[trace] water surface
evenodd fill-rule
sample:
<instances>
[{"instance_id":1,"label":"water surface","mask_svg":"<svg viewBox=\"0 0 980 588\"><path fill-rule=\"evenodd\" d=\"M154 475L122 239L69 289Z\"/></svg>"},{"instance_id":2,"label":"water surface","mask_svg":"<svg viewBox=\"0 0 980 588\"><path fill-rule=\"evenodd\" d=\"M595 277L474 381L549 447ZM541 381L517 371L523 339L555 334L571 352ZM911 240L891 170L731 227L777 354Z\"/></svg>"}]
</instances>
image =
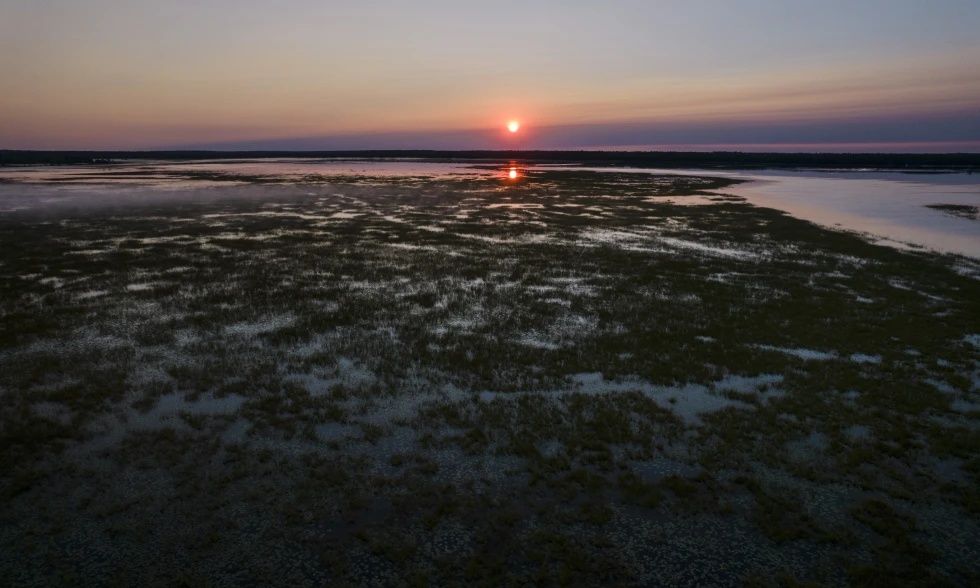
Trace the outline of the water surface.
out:
<instances>
[{"instance_id":1,"label":"water surface","mask_svg":"<svg viewBox=\"0 0 980 588\"><path fill-rule=\"evenodd\" d=\"M778 170L756 171L724 171L688 169L666 169L597 167L593 168L575 168L598 171L709 176L738 179L747 182L726 189L725 192L744 197L753 204L782 210L794 216L826 226L868 234L870 238L884 244L901 247L922 248L980 258L980 222L928 207L937 204L950 204L980 207L980 174L955 173L927 174L855 170L851 171L792 171Z\"/></svg>"},{"instance_id":2,"label":"water surface","mask_svg":"<svg viewBox=\"0 0 980 588\"><path fill-rule=\"evenodd\" d=\"M296 182L343 177L407 177L432 178L498 176L505 181L534 181L534 169L555 169L723 177L746 181L725 190L754 204L782 210L794 216L826 226L863 233L876 242L904 248L922 248L980 258L980 222L927 206L948 204L980 207L980 174L924 174L860 170L838 171L813 170L797 171L732 171L614 167L592 167L481 162L440 162L416 159L263 159L171 161L134 161L103 166L60 166L0 168L0 181L59 186L54 194L35 192L26 195L22 188L0 187L0 212L22 208L26 200L64 197L71 186L106 189L138 186L166 190L254 183L257 179Z\"/></svg>"}]
</instances>

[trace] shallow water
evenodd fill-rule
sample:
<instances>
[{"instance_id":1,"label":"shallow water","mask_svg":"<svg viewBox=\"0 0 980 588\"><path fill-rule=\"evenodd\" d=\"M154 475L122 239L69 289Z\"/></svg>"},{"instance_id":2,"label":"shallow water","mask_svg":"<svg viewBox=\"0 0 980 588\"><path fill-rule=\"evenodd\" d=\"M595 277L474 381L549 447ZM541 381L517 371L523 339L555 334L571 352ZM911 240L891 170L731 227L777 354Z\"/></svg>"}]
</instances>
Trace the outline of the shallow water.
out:
<instances>
[{"instance_id":1,"label":"shallow water","mask_svg":"<svg viewBox=\"0 0 980 588\"><path fill-rule=\"evenodd\" d=\"M737 187L734 192L747 198L754 203L784 210L795 216L826 225L868 233L887 241L899 244L910 244L940 251L980 257L980 223L926 207L935 204L951 204L980 206L980 175L959 174L937 175L903 174L880 174L872 172L852 172L848 173L798 174L758 174L751 177L752 182Z\"/></svg>"},{"instance_id":2,"label":"shallow water","mask_svg":"<svg viewBox=\"0 0 980 588\"><path fill-rule=\"evenodd\" d=\"M744 180L748 182L729 188L724 192L744 197L753 204L782 210L794 216L823 225L869 234L873 239L883 244L901 247L919 247L980 258L980 222L952 215L926 206L937 204L980 206L980 174L951 173L947 174L918 174L870 171L779 171L725 172L689 169L665 169L598 167L594 168L577 168L597 171L709 176Z\"/></svg>"},{"instance_id":3,"label":"shallow water","mask_svg":"<svg viewBox=\"0 0 980 588\"><path fill-rule=\"evenodd\" d=\"M209 180L184 177L180 174L219 174L223 176L240 176L245 183L256 177L292 180L299 180L313 176L356 176L401 177L419 176L437 178L461 174L472 175L498 173L492 170L475 168L471 163L448 163L411 159L313 159L271 158L267 159L161 161L130 161L102 166L31 166L0 168L0 180L34 183L60 183L106 185L135 184L166 188L183 187L189 184L199 188ZM220 184L227 185L228 180L222 178Z\"/></svg>"},{"instance_id":4,"label":"shallow water","mask_svg":"<svg viewBox=\"0 0 980 588\"><path fill-rule=\"evenodd\" d=\"M0 512L0 575L19 585L53 585L71 577L139 584L186 569L188 577L221 584L268 583L269 569L291 584L396 583L411 570L432 570L434 584L459 583L458 569L477 570L486 547L526 557L496 564L533 572L544 560L576 570L584 584L690 584L693 560L701 583L734 585L772 569L789 570L800 580L847 584L826 569L893 570L894 562L942 553L919 568L956 586L980 575L978 500L970 468L980 447L970 436L978 415L976 373L980 283L955 270L964 259L900 253L832 233L733 197L723 205L726 182L691 177L547 172L511 164L327 162L166 162L34 171L33 182L0 184L0 207L26 206L28 211L0 213L0 430L7 432ZM642 562L594 572L579 562ZM485 570L505 583L533 583L534 578ZM212 165L200 175L165 171Z\"/></svg>"},{"instance_id":5,"label":"shallow water","mask_svg":"<svg viewBox=\"0 0 980 588\"><path fill-rule=\"evenodd\" d=\"M528 169L571 169L592 171L723 177L747 181L725 191L746 198L750 203L782 210L796 217L827 226L868 234L870 238L883 244L907 248L923 248L980 258L980 222L926 207L937 204L980 206L980 174L916 174L859 170L849 171L730 171L612 167L582 167L571 165L522 165L481 162L438 162L414 159L361 160L357 159L266 159L171 161L136 161L101 167L56 166L0 168L0 180L59 186L56 195L37 193L29 197L60 199L71 185L80 188L99 186L127 187L136 185L165 190L229 185L237 175L245 184L257 177L296 181L331 177L358 176L443 178L455 176L498 176L504 181L525 181ZM0 189L0 212L25 207L22 190ZM220 182L182 174L221 174Z\"/></svg>"}]
</instances>

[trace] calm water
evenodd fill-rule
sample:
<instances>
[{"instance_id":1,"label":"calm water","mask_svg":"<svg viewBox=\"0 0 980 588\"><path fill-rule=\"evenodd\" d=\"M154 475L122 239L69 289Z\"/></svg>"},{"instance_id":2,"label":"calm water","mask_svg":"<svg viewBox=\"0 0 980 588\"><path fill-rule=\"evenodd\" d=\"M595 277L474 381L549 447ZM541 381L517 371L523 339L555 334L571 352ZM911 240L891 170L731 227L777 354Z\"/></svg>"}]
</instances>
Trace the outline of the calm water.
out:
<instances>
[{"instance_id":1,"label":"calm water","mask_svg":"<svg viewBox=\"0 0 980 588\"><path fill-rule=\"evenodd\" d=\"M196 174L216 173L237 176L259 176L301 180L310 175L403 177L410 176L443 177L460 174L492 173L474 169L473 164L463 163L447 163L408 159L365 160L361 159L305 159L272 158L264 159L172 161L134 161L103 166L33 166L0 168L0 178L21 182L40 183L69 182L75 184L138 184L169 188L191 183L199 187L204 180L184 180L178 175L184 172ZM228 181L222 181L220 185L227 185Z\"/></svg>"},{"instance_id":2,"label":"calm water","mask_svg":"<svg viewBox=\"0 0 980 588\"><path fill-rule=\"evenodd\" d=\"M909 174L867 171L780 171L724 172L689 169L667 169L554 166L509 166L489 167L485 163L447 163L407 159L373 160L246 159L240 160L207 160L184 162L137 162L101 167L33 167L0 169L0 178L33 184L31 189L22 184L0 185L0 212L17 208L32 199L58 198L75 189L131 189L135 185L167 190L229 185L227 181L215 182L174 176L182 171L285 178L300 180L310 175L402 177L406 176L445 177L460 175L496 175L504 181L532 181L523 170L544 169L584 169L597 171L728 177L749 181L726 190L758 205L775 208L819 224L869 234L872 239L898 247L915 246L980 258L980 222L925 207L931 204L951 204L980 206L980 174Z\"/></svg>"},{"instance_id":3,"label":"calm water","mask_svg":"<svg viewBox=\"0 0 980 588\"><path fill-rule=\"evenodd\" d=\"M946 252L957 253L980 258L980 221L955 216L926 206L933 204L948 204L980 206L980 175L957 174L941 175L895 174L877 174L870 171L833 174L754 175L750 184L741 185L733 192L743 195L753 203L780 209L798 217L822 224L872 234L882 241L900 245L915 245Z\"/></svg>"},{"instance_id":4,"label":"calm water","mask_svg":"<svg viewBox=\"0 0 980 588\"><path fill-rule=\"evenodd\" d=\"M926 206L933 204L954 204L980 207L980 174L909 174L894 172L856 171L782 171L724 172L687 169L609 168L578 168L602 171L710 176L739 179L748 181L724 191L744 197L751 203L782 210L794 216L827 226L865 233L881 243L901 247L921 247L980 258L980 221L959 217Z\"/></svg>"}]
</instances>

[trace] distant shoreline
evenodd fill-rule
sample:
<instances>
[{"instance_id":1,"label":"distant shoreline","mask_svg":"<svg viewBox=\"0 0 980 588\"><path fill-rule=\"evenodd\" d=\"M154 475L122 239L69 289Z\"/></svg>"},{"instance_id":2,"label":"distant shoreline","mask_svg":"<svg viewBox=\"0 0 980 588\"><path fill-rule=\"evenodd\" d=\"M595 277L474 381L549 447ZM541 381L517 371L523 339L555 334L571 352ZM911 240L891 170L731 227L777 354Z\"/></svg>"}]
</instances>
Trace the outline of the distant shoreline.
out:
<instances>
[{"instance_id":1,"label":"distant shoreline","mask_svg":"<svg viewBox=\"0 0 980 588\"><path fill-rule=\"evenodd\" d=\"M501 161L516 160L553 163L571 163L604 166L663 167L725 169L800 168L848 169L863 168L925 173L962 172L980 172L980 153L921 154L845 153L779 153L701 152L546 151L440 150L248 151L170 150L166 151L61 151L0 150L0 166L26 165L103 165L139 159L174 161L210 159L303 158L331 159L381 159L406 158L439 161Z\"/></svg>"}]
</instances>

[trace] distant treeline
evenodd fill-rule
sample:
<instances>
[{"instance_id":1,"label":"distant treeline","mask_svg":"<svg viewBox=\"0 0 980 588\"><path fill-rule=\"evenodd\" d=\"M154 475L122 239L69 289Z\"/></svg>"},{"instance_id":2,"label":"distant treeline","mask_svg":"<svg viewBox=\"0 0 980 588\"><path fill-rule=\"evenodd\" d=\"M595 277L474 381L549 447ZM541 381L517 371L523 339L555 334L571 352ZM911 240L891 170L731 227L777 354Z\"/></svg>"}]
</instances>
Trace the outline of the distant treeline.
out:
<instances>
[{"instance_id":1,"label":"distant treeline","mask_svg":"<svg viewBox=\"0 0 980 588\"><path fill-rule=\"evenodd\" d=\"M488 151L385 150L317 151L57 151L0 150L0 165L50 164L55 165L92 164L108 164L119 161L137 159L170 160L269 158L416 158L440 161L479 160L491 162L511 160L557 163L576 163L600 166L608 165L646 167L753 168L864 168L930 171L949 170L980 171L980 153L934 154L763 153L723 152L621 152L599 151Z\"/></svg>"}]
</instances>

